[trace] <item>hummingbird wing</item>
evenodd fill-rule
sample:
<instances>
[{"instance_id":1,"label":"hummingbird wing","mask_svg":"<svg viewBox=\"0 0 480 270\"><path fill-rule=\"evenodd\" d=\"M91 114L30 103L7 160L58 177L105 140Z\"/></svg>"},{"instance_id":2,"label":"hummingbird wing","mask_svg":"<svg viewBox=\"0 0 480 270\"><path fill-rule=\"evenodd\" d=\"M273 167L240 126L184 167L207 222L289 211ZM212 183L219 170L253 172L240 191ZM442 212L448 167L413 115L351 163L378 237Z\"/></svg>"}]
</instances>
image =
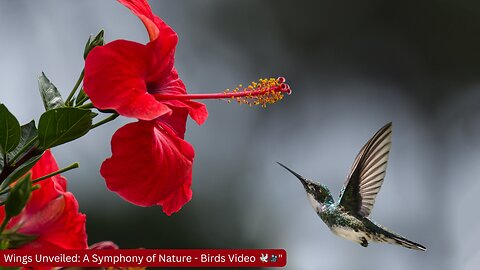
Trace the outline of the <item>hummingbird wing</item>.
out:
<instances>
[{"instance_id":1,"label":"hummingbird wing","mask_svg":"<svg viewBox=\"0 0 480 270\"><path fill-rule=\"evenodd\" d=\"M388 157L391 146L392 123L390 122L381 128L363 147L360 151L355 160L349 175L340 194L339 204L352 213L356 213L364 217L368 217L374 205L376 196L381 188L386 172Z\"/></svg>"}]
</instances>

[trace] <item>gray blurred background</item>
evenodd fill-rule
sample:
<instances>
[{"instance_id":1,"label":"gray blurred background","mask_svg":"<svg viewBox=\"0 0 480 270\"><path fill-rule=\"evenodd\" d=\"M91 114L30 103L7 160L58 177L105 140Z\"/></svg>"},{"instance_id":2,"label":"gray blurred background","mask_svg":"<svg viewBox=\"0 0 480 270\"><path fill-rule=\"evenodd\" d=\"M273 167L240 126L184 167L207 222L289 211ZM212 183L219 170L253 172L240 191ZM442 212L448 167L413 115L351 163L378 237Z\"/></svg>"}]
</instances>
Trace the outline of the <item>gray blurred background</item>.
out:
<instances>
[{"instance_id":1,"label":"gray blurred background","mask_svg":"<svg viewBox=\"0 0 480 270\"><path fill-rule=\"evenodd\" d=\"M186 139L194 145L196 152L193 180L194 198L179 213L167 218L158 207L142 208L129 204L107 189L99 172L100 163L110 155L110 137L116 129L131 120L124 118L95 130L83 138L53 150L62 167L79 160L82 168L67 173L69 188L77 197L81 210L88 215L87 228L90 244L111 239L123 248L283 248L288 252L288 269L478 269L480 262L480 214L478 210L480 145L480 1L413 1L391 2L376 0L356 1L352 0L336 1L170 0L151 1L154 11L176 30L180 37L176 58L176 66L190 93L216 92L263 77L285 76L294 92L283 101L266 109L244 107L219 101L206 101L210 114L208 121L200 127L189 121ZM83 47L88 36L105 28L107 41L122 38L145 43L148 38L141 22L125 8L114 1L52 1L2 0L0 4L0 100L24 123L38 117L43 109L37 88L36 78L43 70L66 97L83 66ZM388 172L371 217L382 224L427 247L426 253L389 245L373 244L366 248L334 236L312 210L298 180L274 163L279 160L306 176L320 181L330 187L336 198L356 154L377 129L391 120L394 124L393 147L390 156Z\"/></svg>"}]
</instances>

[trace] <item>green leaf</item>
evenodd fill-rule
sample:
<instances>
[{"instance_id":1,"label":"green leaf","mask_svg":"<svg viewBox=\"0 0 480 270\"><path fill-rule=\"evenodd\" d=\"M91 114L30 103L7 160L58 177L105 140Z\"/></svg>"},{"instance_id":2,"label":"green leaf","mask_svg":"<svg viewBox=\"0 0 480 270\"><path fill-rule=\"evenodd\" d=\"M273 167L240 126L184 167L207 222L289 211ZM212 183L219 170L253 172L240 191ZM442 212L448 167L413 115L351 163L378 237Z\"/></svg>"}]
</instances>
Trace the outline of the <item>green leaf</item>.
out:
<instances>
[{"instance_id":1,"label":"green leaf","mask_svg":"<svg viewBox=\"0 0 480 270\"><path fill-rule=\"evenodd\" d=\"M4 218L9 218L13 217L17 215L22 211L30 197L32 187L31 182L31 176L32 175L28 174L19 180L11 190L5 204L5 211L6 217Z\"/></svg>"},{"instance_id":2,"label":"green leaf","mask_svg":"<svg viewBox=\"0 0 480 270\"><path fill-rule=\"evenodd\" d=\"M103 45L104 43L104 30L101 30L95 37L91 36L89 38L85 46L84 53L84 59L86 59L89 53L94 47Z\"/></svg>"},{"instance_id":3,"label":"green leaf","mask_svg":"<svg viewBox=\"0 0 480 270\"><path fill-rule=\"evenodd\" d=\"M5 105L0 104L0 143L1 151L3 151L3 154L7 153L14 149L18 144L20 140L20 135L21 131L19 122L14 115L9 112Z\"/></svg>"},{"instance_id":4,"label":"green leaf","mask_svg":"<svg viewBox=\"0 0 480 270\"><path fill-rule=\"evenodd\" d=\"M38 153L39 154L32 157L23 163L11 173L8 176L0 185L0 190L3 190L12 183L21 177L29 171L36 163L41 157L43 155L43 151Z\"/></svg>"},{"instance_id":5,"label":"green leaf","mask_svg":"<svg viewBox=\"0 0 480 270\"><path fill-rule=\"evenodd\" d=\"M38 128L39 148L44 149L51 148L76 139L86 134L90 129L92 122L91 115L91 111L77 108L58 108L46 112L41 115Z\"/></svg>"},{"instance_id":6,"label":"green leaf","mask_svg":"<svg viewBox=\"0 0 480 270\"><path fill-rule=\"evenodd\" d=\"M42 73L38 79L39 90L44 104L45 110L47 111L55 108L64 107L64 102L59 92L53 83L50 82L43 72Z\"/></svg>"},{"instance_id":7,"label":"green leaf","mask_svg":"<svg viewBox=\"0 0 480 270\"><path fill-rule=\"evenodd\" d=\"M21 136L20 141L16 148L7 155L7 159L11 162L11 159L18 154L21 149L28 143L29 143L37 137L37 129L36 129L34 120L32 120L32 121L22 126L21 127ZM29 149L23 149L23 151L28 152L31 148L35 146L34 142Z\"/></svg>"}]
</instances>

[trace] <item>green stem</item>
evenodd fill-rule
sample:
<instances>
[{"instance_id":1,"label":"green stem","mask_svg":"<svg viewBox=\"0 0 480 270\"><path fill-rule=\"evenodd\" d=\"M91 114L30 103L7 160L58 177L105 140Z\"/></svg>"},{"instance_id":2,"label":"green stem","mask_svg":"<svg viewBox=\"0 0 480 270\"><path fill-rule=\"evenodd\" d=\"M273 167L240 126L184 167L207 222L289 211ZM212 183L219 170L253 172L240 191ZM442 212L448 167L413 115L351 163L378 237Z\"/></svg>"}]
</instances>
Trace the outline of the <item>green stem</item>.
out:
<instances>
[{"instance_id":1,"label":"green stem","mask_svg":"<svg viewBox=\"0 0 480 270\"><path fill-rule=\"evenodd\" d=\"M95 108L93 104L92 103L88 103L80 106L77 106L77 108L88 109L90 109Z\"/></svg>"},{"instance_id":2,"label":"green stem","mask_svg":"<svg viewBox=\"0 0 480 270\"><path fill-rule=\"evenodd\" d=\"M85 102L89 100L89 98L86 94L85 97L84 97L76 102L77 108L80 104L81 105Z\"/></svg>"},{"instance_id":3,"label":"green stem","mask_svg":"<svg viewBox=\"0 0 480 270\"><path fill-rule=\"evenodd\" d=\"M119 116L119 114L115 114L117 113L113 114L106 118L96 123L91 126L91 129L93 129L109 122L114 120L115 119Z\"/></svg>"},{"instance_id":4,"label":"green stem","mask_svg":"<svg viewBox=\"0 0 480 270\"><path fill-rule=\"evenodd\" d=\"M36 183L54 176L62 173L79 167L79 163L77 162L75 162L68 166L59 170L46 175L33 180L32 179L32 183Z\"/></svg>"},{"instance_id":5,"label":"green stem","mask_svg":"<svg viewBox=\"0 0 480 270\"><path fill-rule=\"evenodd\" d=\"M10 160L8 162L9 165L15 165L15 161L29 149L33 146L38 139L38 135L36 135L18 151L18 153Z\"/></svg>"},{"instance_id":6,"label":"green stem","mask_svg":"<svg viewBox=\"0 0 480 270\"><path fill-rule=\"evenodd\" d=\"M65 102L68 105L71 101L77 90L80 84L83 80L84 76L84 69L83 69L75 85L71 91Z\"/></svg>"},{"instance_id":7,"label":"green stem","mask_svg":"<svg viewBox=\"0 0 480 270\"><path fill-rule=\"evenodd\" d=\"M8 223L10 219L10 217L6 216L2 223L0 227L0 235L3 232ZM1 205L5 204L5 201L1 203Z\"/></svg>"},{"instance_id":8,"label":"green stem","mask_svg":"<svg viewBox=\"0 0 480 270\"><path fill-rule=\"evenodd\" d=\"M9 187L7 187L2 191L0 191L0 195L6 194L6 193L10 192L11 188L12 187L7 186Z\"/></svg>"}]
</instances>

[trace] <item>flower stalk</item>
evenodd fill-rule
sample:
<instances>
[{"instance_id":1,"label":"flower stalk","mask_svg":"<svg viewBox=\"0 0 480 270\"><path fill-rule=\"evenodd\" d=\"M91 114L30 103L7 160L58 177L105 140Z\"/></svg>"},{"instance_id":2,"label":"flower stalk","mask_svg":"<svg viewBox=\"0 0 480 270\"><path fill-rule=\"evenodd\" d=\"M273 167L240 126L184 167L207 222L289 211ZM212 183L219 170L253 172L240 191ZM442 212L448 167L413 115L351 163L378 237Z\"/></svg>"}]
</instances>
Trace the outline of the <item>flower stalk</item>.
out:
<instances>
[{"instance_id":1,"label":"flower stalk","mask_svg":"<svg viewBox=\"0 0 480 270\"><path fill-rule=\"evenodd\" d=\"M71 105L73 102L72 98L73 98L76 92L83 80L84 76L84 69L82 69L82 71L76 83L70 93L65 102L66 104Z\"/></svg>"},{"instance_id":2,"label":"flower stalk","mask_svg":"<svg viewBox=\"0 0 480 270\"><path fill-rule=\"evenodd\" d=\"M77 162L76 162L66 167L51 173L43 176L36 179L32 180L32 183L37 183L41 181L49 178L54 176L65 172L79 167L79 163Z\"/></svg>"}]
</instances>

